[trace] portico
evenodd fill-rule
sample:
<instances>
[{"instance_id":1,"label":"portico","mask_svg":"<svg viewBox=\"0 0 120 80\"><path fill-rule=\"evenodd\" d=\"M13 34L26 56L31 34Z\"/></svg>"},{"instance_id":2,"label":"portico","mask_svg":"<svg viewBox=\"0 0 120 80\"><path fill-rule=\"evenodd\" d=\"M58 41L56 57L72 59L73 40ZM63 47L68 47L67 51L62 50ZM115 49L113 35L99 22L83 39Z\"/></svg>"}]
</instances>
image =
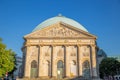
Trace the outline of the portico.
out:
<instances>
[{"instance_id":1,"label":"portico","mask_svg":"<svg viewBox=\"0 0 120 80\"><path fill-rule=\"evenodd\" d=\"M83 27L82 28L80 24L78 27L78 25L75 21L73 22L71 20L69 21L69 18L66 19L66 17L58 16L57 15L57 19L54 17L45 21L39 25L37 26L39 27L35 28L33 32L25 36L24 35L25 42L23 48L22 48L24 56L24 77L29 78L71 78L80 76L87 77L97 77L98 75L97 76L96 53L96 36L95 36L91 34ZM56 22L56 20L60 19L61 20L54 23L54 18ZM47 22L52 23L48 25ZM69 22L72 22L72 23L69 24L68 21ZM51 21L53 22L48 22ZM76 26L77 24L77 28ZM42 29L41 27L42 25Z\"/></svg>"}]
</instances>

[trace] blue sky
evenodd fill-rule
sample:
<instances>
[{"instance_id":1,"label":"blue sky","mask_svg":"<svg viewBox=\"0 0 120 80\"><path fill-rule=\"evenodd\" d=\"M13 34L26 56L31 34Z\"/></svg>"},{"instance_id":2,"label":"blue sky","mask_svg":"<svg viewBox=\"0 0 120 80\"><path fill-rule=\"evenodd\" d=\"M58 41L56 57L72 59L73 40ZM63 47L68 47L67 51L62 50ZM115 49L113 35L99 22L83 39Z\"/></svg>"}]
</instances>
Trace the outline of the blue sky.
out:
<instances>
[{"instance_id":1,"label":"blue sky","mask_svg":"<svg viewBox=\"0 0 120 80\"><path fill-rule=\"evenodd\" d=\"M24 40L23 41L23 36L29 33L39 24L43 21L49 18L56 16L60 13L65 16L71 18L75 20L81 24L91 33L97 36L98 37L97 42L99 47L103 49L107 54L108 55L120 55L120 0L0 0L0 36L3 40L3 41L7 46L7 47L12 49L19 55L17 56L22 56L21 48L23 44Z\"/></svg>"}]
</instances>

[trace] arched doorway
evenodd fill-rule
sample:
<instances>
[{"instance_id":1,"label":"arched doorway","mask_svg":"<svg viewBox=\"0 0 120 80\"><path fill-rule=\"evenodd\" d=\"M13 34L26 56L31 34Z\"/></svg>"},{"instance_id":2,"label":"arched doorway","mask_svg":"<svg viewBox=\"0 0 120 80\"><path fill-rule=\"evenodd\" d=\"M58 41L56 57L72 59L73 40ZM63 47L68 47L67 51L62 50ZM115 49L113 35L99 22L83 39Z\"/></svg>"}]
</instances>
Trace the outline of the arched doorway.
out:
<instances>
[{"instance_id":1,"label":"arched doorway","mask_svg":"<svg viewBox=\"0 0 120 80\"><path fill-rule=\"evenodd\" d=\"M59 60L57 64L57 77L58 79L62 79L64 74L64 68L63 61Z\"/></svg>"},{"instance_id":2,"label":"arched doorway","mask_svg":"<svg viewBox=\"0 0 120 80\"><path fill-rule=\"evenodd\" d=\"M34 59L31 63L31 78L36 78L37 76L37 63Z\"/></svg>"},{"instance_id":3,"label":"arched doorway","mask_svg":"<svg viewBox=\"0 0 120 80\"><path fill-rule=\"evenodd\" d=\"M83 77L89 78L90 76L90 65L88 60L84 61L82 65L84 65L82 67Z\"/></svg>"}]
</instances>

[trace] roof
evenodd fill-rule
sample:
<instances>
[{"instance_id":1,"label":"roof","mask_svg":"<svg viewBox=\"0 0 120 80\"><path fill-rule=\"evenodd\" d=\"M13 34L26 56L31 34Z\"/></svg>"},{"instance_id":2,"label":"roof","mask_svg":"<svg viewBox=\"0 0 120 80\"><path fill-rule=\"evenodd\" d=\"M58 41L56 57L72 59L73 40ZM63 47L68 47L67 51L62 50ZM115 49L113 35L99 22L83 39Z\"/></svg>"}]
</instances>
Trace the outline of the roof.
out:
<instances>
[{"instance_id":1,"label":"roof","mask_svg":"<svg viewBox=\"0 0 120 80\"><path fill-rule=\"evenodd\" d=\"M80 29L84 31L88 32L86 28L84 28L81 24L74 20L61 15L58 15L58 16L50 18L44 21L37 26L33 31L33 32L41 29L56 23L59 22L63 22L72 26Z\"/></svg>"}]
</instances>

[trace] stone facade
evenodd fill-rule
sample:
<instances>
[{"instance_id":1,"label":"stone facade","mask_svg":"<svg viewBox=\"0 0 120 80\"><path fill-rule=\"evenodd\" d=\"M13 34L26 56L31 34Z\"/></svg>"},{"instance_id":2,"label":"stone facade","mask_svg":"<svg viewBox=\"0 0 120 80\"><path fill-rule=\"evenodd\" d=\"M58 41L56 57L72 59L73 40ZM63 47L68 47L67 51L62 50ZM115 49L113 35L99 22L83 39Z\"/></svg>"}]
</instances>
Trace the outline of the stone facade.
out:
<instances>
[{"instance_id":1,"label":"stone facade","mask_svg":"<svg viewBox=\"0 0 120 80\"><path fill-rule=\"evenodd\" d=\"M27 78L71 78L80 76L85 77L98 77L97 67L96 52L96 36L93 35L87 32L70 25L67 24L63 22L58 22L56 23L51 25L44 28L40 30L35 31L25 36L24 37L25 40L24 45L22 49L24 57L24 77Z\"/></svg>"}]
</instances>

